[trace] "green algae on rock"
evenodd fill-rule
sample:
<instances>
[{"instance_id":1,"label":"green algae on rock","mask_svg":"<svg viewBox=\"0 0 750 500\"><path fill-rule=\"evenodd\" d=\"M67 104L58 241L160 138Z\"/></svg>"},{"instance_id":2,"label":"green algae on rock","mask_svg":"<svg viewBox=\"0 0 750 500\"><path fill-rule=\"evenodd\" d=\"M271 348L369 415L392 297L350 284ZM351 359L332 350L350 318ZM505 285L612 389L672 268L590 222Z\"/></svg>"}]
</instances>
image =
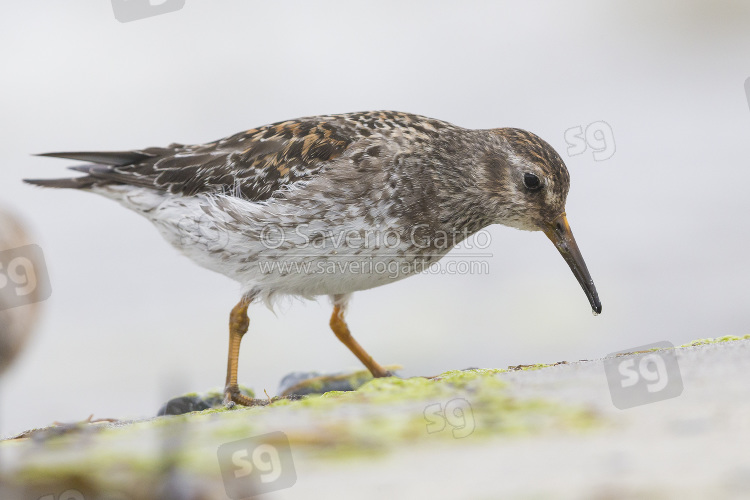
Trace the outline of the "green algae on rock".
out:
<instances>
[{"instance_id":1,"label":"green algae on rock","mask_svg":"<svg viewBox=\"0 0 750 500\"><path fill-rule=\"evenodd\" d=\"M64 491L66 485L77 484L85 477L87 488L93 491L120 491L135 498L164 481L160 474L175 470L196 480L211 481L216 471L216 449L225 443L282 431L296 454L334 461L386 455L404 447L458 446L487 440L544 433L578 432L598 427L599 417L585 407L561 404L541 399L520 399L510 395L510 383L497 378L504 370L476 370L448 371L433 378L416 377L405 379L393 377L370 380L355 391L343 391L305 396L298 400L276 399L266 406L211 409L175 416L167 416L123 424L89 426L60 436L42 434L42 439L24 439L0 443L3 448L10 444L19 450L35 449L35 453L21 452L26 458L9 472L14 479L33 489L54 485Z\"/></svg>"},{"instance_id":2,"label":"green algae on rock","mask_svg":"<svg viewBox=\"0 0 750 500\"><path fill-rule=\"evenodd\" d=\"M688 347L718 343L725 342L742 340L746 340L750 339L750 334L739 337L741 336L726 335L721 337L698 339L678 347Z\"/></svg>"}]
</instances>

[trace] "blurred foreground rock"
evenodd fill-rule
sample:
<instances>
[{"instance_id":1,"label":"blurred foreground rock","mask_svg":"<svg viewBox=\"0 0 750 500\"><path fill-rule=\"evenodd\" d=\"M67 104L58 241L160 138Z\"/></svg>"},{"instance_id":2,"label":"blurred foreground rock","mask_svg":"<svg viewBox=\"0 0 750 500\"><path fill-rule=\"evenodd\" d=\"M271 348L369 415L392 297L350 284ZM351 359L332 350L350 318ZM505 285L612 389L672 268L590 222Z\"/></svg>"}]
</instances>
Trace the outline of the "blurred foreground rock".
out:
<instances>
[{"instance_id":1,"label":"blurred foreground rock","mask_svg":"<svg viewBox=\"0 0 750 500\"><path fill-rule=\"evenodd\" d=\"M382 379L369 381L354 391L311 395L295 401L277 400L265 407L207 410L134 422L82 422L26 433L18 439L0 442L0 499L160 499L245 498L262 493L264 499L492 499L747 499L750 488L750 380L747 376L750 344L749 337L699 341L687 346L595 360L553 364L518 365L507 370L471 370L447 372L433 379ZM624 376L620 389L637 390L643 382L643 398L665 389L664 384L682 383L679 391L663 392L673 397L621 410L615 407L605 366Z\"/></svg>"},{"instance_id":2,"label":"blurred foreground rock","mask_svg":"<svg viewBox=\"0 0 750 500\"><path fill-rule=\"evenodd\" d=\"M35 276L31 276L34 268L43 268L44 264L38 261L38 253L21 251L18 255L8 253L32 244L19 220L0 207L0 255L8 256L8 259L0 259L0 375L8 368L27 342L38 316L40 295L45 291L29 280L35 280ZM15 257L14 265L8 266L13 260L9 257Z\"/></svg>"}]
</instances>

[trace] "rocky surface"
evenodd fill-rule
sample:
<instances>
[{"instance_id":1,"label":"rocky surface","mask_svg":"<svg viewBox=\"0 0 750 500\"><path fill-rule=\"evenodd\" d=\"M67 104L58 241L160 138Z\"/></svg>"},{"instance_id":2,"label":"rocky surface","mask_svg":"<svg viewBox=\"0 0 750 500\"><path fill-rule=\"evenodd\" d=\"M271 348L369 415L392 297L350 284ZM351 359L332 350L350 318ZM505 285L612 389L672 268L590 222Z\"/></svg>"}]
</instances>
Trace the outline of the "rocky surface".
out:
<instances>
[{"instance_id":1,"label":"rocky surface","mask_svg":"<svg viewBox=\"0 0 750 500\"><path fill-rule=\"evenodd\" d=\"M215 409L134 422L88 422L55 426L0 443L1 499L29 498L51 500L240 498L262 493L264 499L462 498L580 499L747 498L750 491L750 415L749 340L728 336L717 341L699 341L692 345L588 361L512 367L506 370L472 370L449 372L434 379L383 379L366 382L354 392L328 392L295 400L275 399L268 407ZM612 402L624 388L636 392L629 401L643 404L620 410ZM670 397L658 401L659 393Z\"/></svg>"}]
</instances>

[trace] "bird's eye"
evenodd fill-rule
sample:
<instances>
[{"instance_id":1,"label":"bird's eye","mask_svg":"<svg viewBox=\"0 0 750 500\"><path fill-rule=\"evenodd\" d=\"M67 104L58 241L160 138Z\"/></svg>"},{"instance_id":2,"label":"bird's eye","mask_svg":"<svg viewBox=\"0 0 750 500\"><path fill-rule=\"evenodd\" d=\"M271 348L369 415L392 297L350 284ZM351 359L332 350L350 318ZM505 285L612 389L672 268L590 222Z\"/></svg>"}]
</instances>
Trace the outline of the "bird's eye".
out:
<instances>
[{"instance_id":1,"label":"bird's eye","mask_svg":"<svg viewBox=\"0 0 750 500\"><path fill-rule=\"evenodd\" d=\"M528 189L532 190L536 190L540 188L542 184L539 178L535 174L529 173L524 173L524 184Z\"/></svg>"}]
</instances>

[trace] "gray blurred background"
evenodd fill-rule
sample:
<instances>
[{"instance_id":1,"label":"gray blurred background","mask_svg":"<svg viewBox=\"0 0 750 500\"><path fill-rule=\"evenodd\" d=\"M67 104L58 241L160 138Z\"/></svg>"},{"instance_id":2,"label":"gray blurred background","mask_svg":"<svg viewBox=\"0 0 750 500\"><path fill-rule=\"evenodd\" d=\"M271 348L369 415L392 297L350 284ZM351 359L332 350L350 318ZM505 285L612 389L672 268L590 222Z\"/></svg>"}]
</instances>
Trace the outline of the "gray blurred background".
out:
<instances>
[{"instance_id":1,"label":"gray blurred background","mask_svg":"<svg viewBox=\"0 0 750 500\"><path fill-rule=\"evenodd\" d=\"M491 226L489 275L423 275L355 295L348 318L355 337L383 364L403 364L403 375L432 375L446 370L597 358L612 352L665 339L679 345L695 338L748 333L748 207L750 115L743 85L750 72L750 5L746 2L394 2L269 2L188 0L183 10L128 23L117 22L109 2L7 2L0 20L0 128L3 138L0 201L24 218L35 242L44 249L53 291L27 349L0 382L0 432L5 435L56 421L76 421L88 416L125 418L152 415L171 394L222 387L225 374L228 312L238 299L238 284L196 266L167 245L147 221L104 198L81 192L44 190L20 184L23 177L61 177L72 162L33 157L32 153L63 150L118 150L181 142L205 142L259 125L306 115L391 108L427 115L472 128L521 127L541 135L561 153L572 175L568 217L603 300L604 313L595 318L572 273L544 235ZM336 370L359 365L328 329L329 303L323 298L317 303L292 301L274 314L260 305L250 309L251 325L241 353L240 383L274 394L280 377L293 370ZM616 149L609 159L596 161L591 148L575 156L567 155L566 130L599 121L608 123Z\"/></svg>"}]
</instances>

